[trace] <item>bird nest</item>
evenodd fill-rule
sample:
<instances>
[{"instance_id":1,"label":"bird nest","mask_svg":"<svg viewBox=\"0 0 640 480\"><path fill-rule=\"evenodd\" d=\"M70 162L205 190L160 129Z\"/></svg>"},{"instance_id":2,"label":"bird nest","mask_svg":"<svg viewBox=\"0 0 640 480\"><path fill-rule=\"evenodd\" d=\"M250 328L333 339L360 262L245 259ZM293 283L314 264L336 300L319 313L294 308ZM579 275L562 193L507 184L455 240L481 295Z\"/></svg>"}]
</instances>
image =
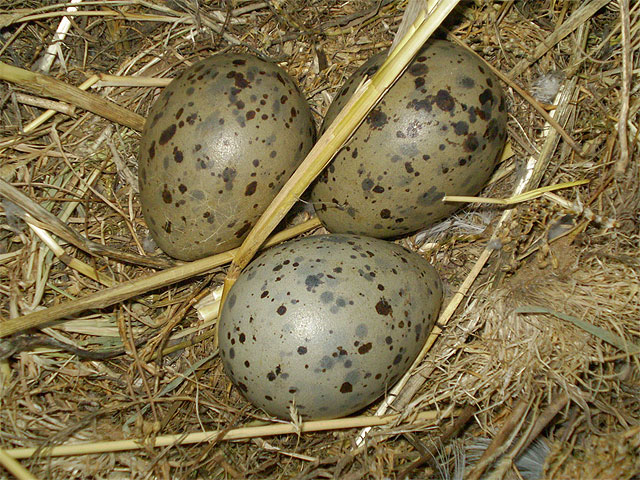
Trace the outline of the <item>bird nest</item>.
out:
<instances>
[{"instance_id":1,"label":"bird nest","mask_svg":"<svg viewBox=\"0 0 640 480\"><path fill-rule=\"evenodd\" d=\"M408 2L392 0L191 2L91 1L40 4L21 0L5 3L0 12L0 217L0 472L23 478L342 478L346 479L421 478L638 478L640 435L640 296L638 131L640 47L640 4L628 0L460 2L434 34L466 45L498 72L509 101L508 147L498 169L480 197L507 201L488 203L473 201L443 223L396 241L430 260L444 278L446 298L441 316L422 355L400 384L359 415L328 421L274 420L247 403L226 377L211 339L217 303L207 305L224 280L229 256L180 265L155 248L141 214L137 193L137 152L144 119L159 91L179 71L214 52L248 52L277 62L296 80L320 124L335 93L360 64L392 43ZM298 230L285 230L290 237L323 230L303 211ZM559 184L567 188L534 190Z\"/></svg>"}]
</instances>

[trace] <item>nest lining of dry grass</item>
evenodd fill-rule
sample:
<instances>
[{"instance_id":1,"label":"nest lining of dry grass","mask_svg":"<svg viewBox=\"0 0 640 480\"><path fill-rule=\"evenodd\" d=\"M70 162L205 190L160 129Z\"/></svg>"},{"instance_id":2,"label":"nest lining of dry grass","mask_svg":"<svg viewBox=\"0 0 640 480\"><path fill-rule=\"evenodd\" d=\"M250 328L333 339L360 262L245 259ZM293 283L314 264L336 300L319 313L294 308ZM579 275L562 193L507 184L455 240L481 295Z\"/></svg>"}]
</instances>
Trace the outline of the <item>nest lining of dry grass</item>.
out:
<instances>
[{"instance_id":1,"label":"nest lining of dry grass","mask_svg":"<svg viewBox=\"0 0 640 480\"><path fill-rule=\"evenodd\" d=\"M528 172L532 187L589 179L589 184L555 192L514 206L469 205L444 229L436 227L399 241L429 258L443 275L455 307L437 328L437 340L388 411L397 414L387 426L372 428L360 446L361 429L329 427L316 433L301 433L296 421L286 426L294 435L260 436L230 443L217 434L200 443L162 447L56 458L43 449L21 463L39 478L290 478L446 478L466 451L469 465L465 478L503 478L514 473L514 458L537 439L549 447L543 476L558 478L631 478L639 472L640 367L637 354L639 305L637 115L639 108L636 83L640 40L637 5L625 13L624 2L462 2L443 24L452 35L473 49L505 76L510 102L509 136L514 154L500 166L500 172L482 196L508 199ZM211 323L198 317L194 305L224 280L224 260L201 266L176 283L146 284L134 299L126 288L107 302L99 296L162 269L182 267L152 249L136 197L137 130L159 89L139 84L139 77L155 77L155 86L201 57L226 50L247 51L278 61L297 80L320 122L334 92L368 56L390 45L405 6L401 1L364 2L234 2L226 9L215 4L116 2L83 2L61 46L61 55L48 71L60 95L43 94L32 80L0 83L2 125L0 143L3 223L0 227L0 327L36 310L76 320L51 325L16 346L18 351L0 364L3 378L0 439L3 454L19 447L41 447L209 431L225 432L273 422L247 404L229 384L206 337ZM58 3L39 9L26 2L9 6L0 17L3 63L35 71L68 5ZM545 82L558 83L567 91L561 137L517 90L540 94ZM124 355L98 361L82 360L58 343L85 349L123 349ZM54 256L45 243L47 230L62 249ZM68 96L64 87L82 85L89 95ZM380 402L356 418L371 419ZM536 306L547 313L519 313ZM40 118L46 107L61 112ZM469 454L482 441L484 454Z\"/></svg>"}]
</instances>

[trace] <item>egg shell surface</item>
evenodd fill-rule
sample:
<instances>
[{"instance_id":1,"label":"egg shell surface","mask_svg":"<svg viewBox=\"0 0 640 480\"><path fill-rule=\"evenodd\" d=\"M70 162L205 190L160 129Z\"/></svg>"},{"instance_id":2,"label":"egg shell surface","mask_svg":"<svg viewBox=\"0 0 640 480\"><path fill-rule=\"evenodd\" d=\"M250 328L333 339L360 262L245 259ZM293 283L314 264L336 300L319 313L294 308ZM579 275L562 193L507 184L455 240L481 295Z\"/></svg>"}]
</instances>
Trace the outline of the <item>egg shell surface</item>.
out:
<instances>
[{"instance_id":1,"label":"egg shell surface","mask_svg":"<svg viewBox=\"0 0 640 480\"><path fill-rule=\"evenodd\" d=\"M385 238L411 233L448 216L460 207L461 203L442 203L444 195L475 195L482 189L493 172L506 140L506 101L498 80L485 64L461 47L446 41L432 40L425 45L402 75L369 114L313 185L310 197L321 221L332 232L361 234ZM337 94L326 115L323 126L325 130L347 102L365 75L372 76L386 59L387 53L383 52L371 58L351 77Z\"/></svg>"},{"instance_id":2,"label":"egg shell surface","mask_svg":"<svg viewBox=\"0 0 640 480\"><path fill-rule=\"evenodd\" d=\"M192 260L237 247L295 169L304 158L314 142L315 130L309 106L292 79L277 65L246 54L220 54L199 61L179 74L162 92L150 110L142 136L139 154L139 182L142 211L153 238L161 249L171 256L184 260Z\"/></svg>"},{"instance_id":3,"label":"egg shell surface","mask_svg":"<svg viewBox=\"0 0 640 480\"><path fill-rule=\"evenodd\" d=\"M275 416L289 419L291 405L305 419L324 419L344 416L364 408L388 390L412 364L433 328L442 302L442 283L435 269L422 257L395 244L374 238L352 235L318 235L295 240L271 248L254 260L241 274L229 292L219 320L219 348L225 371L242 394L254 405Z\"/></svg>"}]
</instances>

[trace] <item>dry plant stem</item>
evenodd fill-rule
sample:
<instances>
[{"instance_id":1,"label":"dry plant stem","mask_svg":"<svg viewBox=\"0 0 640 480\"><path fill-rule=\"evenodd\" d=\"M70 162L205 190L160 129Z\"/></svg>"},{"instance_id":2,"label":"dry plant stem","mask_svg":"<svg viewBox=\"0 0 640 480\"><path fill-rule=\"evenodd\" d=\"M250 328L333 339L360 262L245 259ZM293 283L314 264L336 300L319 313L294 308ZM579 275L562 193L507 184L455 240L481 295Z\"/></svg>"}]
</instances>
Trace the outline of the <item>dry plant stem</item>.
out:
<instances>
[{"instance_id":1,"label":"dry plant stem","mask_svg":"<svg viewBox=\"0 0 640 480\"><path fill-rule=\"evenodd\" d=\"M311 183L324 168L342 145L361 123L367 114L401 74L424 43L457 4L460 0L442 0L432 11L429 17L421 21L412 35L399 47L397 52L394 51L372 78L365 80L358 88L350 100L310 152L300 166L284 186L260 218L243 243L237 256L230 267L225 281L221 304L221 309L230 288L235 282L244 267L248 264L264 241Z\"/></svg>"},{"instance_id":2,"label":"dry plant stem","mask_svg":"<svg viewBox=\"0 0 640 480\"><path fill-rule=\"evenodd\" d=\"M513 67L509 75L514 78L526 71L528 68L559 42L581 25L589 20L599 9L608 4L612 0L593 0L590 2L585 2L564 22L550 35L543 40L534 50L533 54L521 60L517 65Z\"/></svg>"},{"instance_id":3,"label":"dry plant stem","mask_svg":"<svg viewBox=\"0 0 640 480\"><path fill-rule=\"evenodd\" d=\"M119 75L114 75L102 73L97 73L96 75L99 79L95 86L96 88L112 86L127 87L165 87L174 79L170 78L163 78L143 77Z\"/></svg>"},{"instance_id":4,"label":"dry plant stem","mask_svg":"<svg viewBox=\"0 0 640 480\"><path fill-rule=\"evenodd\" d=\"M117 104L48 76L16 67L0 62L0 80L4 80L15 84L37 95L52 97L82 108L116 123L124 125L138 131L143 130L145 118Z\"/></svg>"},{"instance_id":5,"label":"dry plant stem","mask_svg":"<svg viewBox=\"0 0 640 480\"><path fill-rule=\"evenodd\" d=\"M8 472L12 474L19 480L39 480L33 475L14 458L6 453L5 449L0 449L0 465L5 468Z\"/></svg>"},{"instance_id":6,"label":"dry plant stem","mask_svg":"<svg viewBox=\"0 0 640 480\"><path fill-rule=\"evenodd\" d=\"M0 338L31 328L39 327L48 323L75 315L86 310L106 307L158 288L176 283L181 281L207 272L231 261L238 250L234 249L229 251L162 271L143 278L129 281L112 288L103 290L71 302L64 303L20 317L7 320L0 321ZM319 220L313 219L274 235L265 246L270 246L297 236L304 232L320 226Z\"/></svg>"},{"instance_id":7,"label":"dry plant stem","mask_svg":"<svg viewBox=\"0 0 640 480\"><path fill-rule=\"evenodd\" d=\"M525 442L522 446L519 453L524 452L550 423L559 412L566 406L569 401L569 397L565 392L557 398L553 399L537 419Z\"/></svg>"},{"instance_id":8,"label":"dry plant stem","mask_svg":"<svg viewBox=\"0 0 640 480\"><path fill-rule=\"evenodd\" d=\"M620 96L621 94L621 105L618 124L618 133L620 148L620 155L615 167L615 174L619 179L623 176L628 166L630 158L627 124L629 113L629 104L632 75L632 68L630 38L629 0L619 0L621 21L622 53L622 82Z\"/></svg>"},{"instance_id":9,"label":"dry plant stem","mask_svg":"<svg viewBox=\"0 0 640 480\"><path fill-rule=\"evenodd\" d=\"M465 480L479 480L484 472L493 462L503 452L509 447L513 434L517 432L518 427L522 424L533 400L527 399L520 399L498 433L494 438L486 450L471 471L465 476Z\"/></svg>"},{"instance_id":10,"label":"dry plant stem","mask_svg":"<svg viewBox=\"0 0 640 480\"><path fill-rule=\"evenodd\" d=\"M472 405L467 405L460 413L452 425L447 428L425 453L422 454L420 458L416 460L399 472L397 479L402 480L415 470L434 459L438 453L439 445L445 445L459 434L467 423L473 416L478 408Z\"/></svg>"},{"instance_id":11,"label":"dry plant stem","mask_svg":"<svg viewBox=\"0 0 640 480\"><path fill-rule=\"evenodd\" d=\"M53 109L49 109L43 113L24 127L23 132L28 133L34 130L43 124L57 113L57 111ZM98 81L98 78L95 74L82 83L78 88L84 91L88 89ZM0 147L6 146L7 142L0 143ZM75 111L75 107L71 107Z\"/></svg>"},{"instance_id":12,"label":"dry plant stem","mask_svg":"<svg viewBox=\"0 0 640 480\"><path fill-rule=\"evenodd\" d=\"M16 205L33 217L29 219L29 222L45 230L49 231L87 253L97 256L103 255L124 262L142 265L154 268L167 268L175 264L171 261L155 257L149 257L121 251L116 249L90 240L84 237L71 228L59 218L32 200L15 187L0 178L0 195Z\"/></svg>"},{"instance_id":13,"label":"dry plant stem","mask_svg":"<svg viewBox=\"0 0 640 480\"><path fill-rule=\"evenodd\" d=\"M12 24L30 22L63 16L70 17L114 17L121 19L132 21L140 21L193 24L195 20L186 16L179 17L175 16L168 16L145 14L138 14L107 10L99 11L85 11L72 12L64 11L58 11L26 15L23 13L19 13L12 15L4 15L0 17L0 27L8 26Z\"/></svg>"},{"instance_id":14,"label":"dry plant stem","mask_svg":"<svg viewBox=\"0 0 640 480\"><path fill-rule=\"evenodd\" d=\"M264 426L244 427L233 429L174 435L159 436L154 439L143 439L112 441L79 444L40 449L32 448L18 448L6 450L7 455L15 459L29 458L39 451L41 455L50 457L112 452L175 445L182 445L213 441L226 441L280 435L355 428L366 426L379 426L389 424L398 419L399 415L389 415L384 417L370 416L360 416L341 419L310 421L295 425L291 423L276 423ZM419 413L415 418L415 422L433 421L439 418L439 412L433 411ZM451 414L456 415L461 412L455 411Z\"/></svg>"},{"instance_id":15,"label":"dry plant stem","mask_svg":"<svg viewBox=\"0 0 640 480\"><path fill-rule=\"evenodd\" d=\"M75 108L65 103L50 100L21 93L16 93L16 98L19 103L55 111L73 117Z\"/></svg>"}]
</instances>

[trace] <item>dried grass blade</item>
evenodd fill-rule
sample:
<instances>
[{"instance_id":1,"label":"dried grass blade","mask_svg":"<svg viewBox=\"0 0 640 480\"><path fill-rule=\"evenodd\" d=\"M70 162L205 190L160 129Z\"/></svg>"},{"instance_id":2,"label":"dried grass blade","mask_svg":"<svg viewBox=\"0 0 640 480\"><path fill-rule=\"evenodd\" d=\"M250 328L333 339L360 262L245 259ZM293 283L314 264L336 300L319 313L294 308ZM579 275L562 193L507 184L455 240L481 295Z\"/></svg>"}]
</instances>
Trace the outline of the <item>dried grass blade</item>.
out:
<instances>
[{"instance_id":1,"label":"dried grass blade","mask_svg":"<svg viewBox=\"0 0 640 480\"><path fill-rule=\"evenodd\" d=\"M98 271L93 267L67 254L64 250L53 238L48 232L33 224L29 223L30 216L27 214L25 218L29 226L54 254L58 258L67 265L88 277L108 287L114 286L115 282L114 280Z\"/></svg>"},{"instance_id":2,"label":"dried grass blade","mask_svg":"<svg viewBox=\"0 0 640 480\"><path fill-rule=\"evenodd\" d=\"M586 184L590 182L590 180L584 179L571 182L566 182L558 184L545 186L522 193L506 199L490 198L463 196L446 196L441 200L444 202L460 202L481 203L505 205L513 205L538 198L544 195L545 193Z\"/></svg>"},{"instance_id":3,"label":"dried grass blade","mask_svg":"<svg viewBox=\"0 0 640 480\"><path fill-rule=\"evenodd\" d=\"M304 191L329 162L336 152L360 124L366 115L394 82L429 37L457 4L460 0L441 0L432 11L430 16L422 21L410 37L393 52L373 77L364 81L358 88L350 100L279 193L255 225L241 246L230 268L225 282L221 305L222 306L230 288L235 282L243 268L249 263L266 238L271 233Z\"/></svg>"},{"instance_id":4,"label":"dried grass blade","mask_svg":"<svg viewBox=\"0 0 640 480\"><path fill-rule=\"evenodd\" d=\"M527 314L538 313L551 315L571 323L585 331L606 342L612 345L630 355L635 355L640 353L640 345L635 344L624 339L600 327L596 326L591 323L563 313L545 307L535 306L523 306L515 309L515 313Z\"/></svg>"}]
</instances>

